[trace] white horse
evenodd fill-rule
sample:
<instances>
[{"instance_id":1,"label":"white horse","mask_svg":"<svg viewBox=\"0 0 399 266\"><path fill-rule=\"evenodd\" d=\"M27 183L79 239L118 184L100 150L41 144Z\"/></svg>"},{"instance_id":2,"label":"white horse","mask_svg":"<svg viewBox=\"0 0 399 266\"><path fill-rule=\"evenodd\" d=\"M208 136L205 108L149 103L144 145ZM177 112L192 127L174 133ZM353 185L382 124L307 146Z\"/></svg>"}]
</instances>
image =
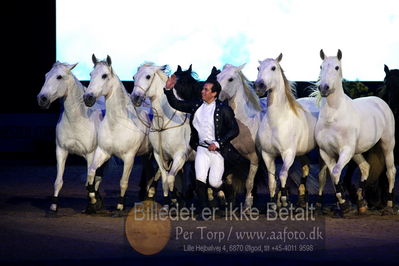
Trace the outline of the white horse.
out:
<instances>
[{"instance_id":1,"label":"white horse","mask_svg":"<svg viewBox=\"0 0 399 266\"><path fill-rule=\"evenodd\" d=\"M253 201L253 197L252 192L254 184L254 180L258 167L259 160L258 157L255 144L256 136L262 116L265 114L266 110L262 110L259 98L251 87L249 81L242 72L242 70L245 64L237 67L229 64L227 64L217 76L217 80L221 85L222 89L218 98L222 101L228 99L229 105L233 109L239 128L240 134L231 142L241 155L250 161L250 166L248 175L246 181L246 196L244 208L246 210L252 207Z\"/></svg>"},{"instance_id":2,"label":"white horse","mask_svg":"<svg viewBox=\"0 0 399 266\"><path fill-rule=\"evenodd\" d=\"M54 212L58 210L58 196L63 184L63 175L68 154L76 154L85 158L87 162L88 167L91 165L97 145L97 131L101 120L103 119L100 105L98 104L91 108L86 107L83 102L83 96L85 88L71 71L77 64L72 65L61 63L57 61L46 75L46 80L37 98L39 106L47 109L53 101L59 98L64 98L64 109L58 122L56 128L56 146L57 174L54 186L54 193L50 210ZM96 180L96 186L95 190L97 193L99 183L101 179L99 176Z\"/></svg>"},{"instance_id":3,"label":"white horse","mask_svg":"<svg viewBox=\"0 0 399 266\"><path fill-rule=\"evenodd\" d=\"M146 97L150 98L154 114L149 135L150 142L153 148L155 160L157 161L162 177L162 184L164 197L168 197L169 193L174 191L174 185L175 177L178 172L183 166L188 159L194 160L194 152L189 144L191 130L190 127L188 114L183 113L172 108L169 104L163 91L168 77L165 73L166 66L156 66L150 62L139 67L137 72L134 76L134 88L131 94L132 101L136 106L140 106L142 102ZM167 164L172 159L171 165ZM172 202L177 199L172 198Z\"/></svg>"},{"instance_id":4,"label":"white horse","mask_svg":"<svg viewBox=\"0 0 399 266\"><path fill-rule=\"evenodd\" d=\"M342 52L338 50L337 56L327 57L321 49L320 56L323 61L321 67L319 84L319 88L322 99L320 113L315 130L316 140L320 148L320 153L322 158L327 165L331 175L336 191L336 197L341 208L345 211L348 207L347 202L344 197L342 188L339 181L342 170L345 166L352 158L358 164L361 174L361 182L358 191L358 206L360 211L365 211L367 204L363 198L365 182L369 174L369 165L364 158L362 153L368 150L379 142L381 146L384 156L387 170L386 174L389 182L389 198L387 204L388 209L393 207L393 192L396 170L394 164L394 158L393 151L395 143L395 126L394 117L389 107L384 101L377 97L365 97L352 100L344 92L342 84L342 71L341 64Z\"/></svg>"},{"instance_id":5,"label":"white horse","mask_svg":"<svg viewBox=\"0 0 399 266\"><path fill-rule=\"evenodd\" d=\"M87 106L91 106L99 96L105 96L106 116L99 126L98 135L98 146L95 152L93 162L88 170L88 187L90 200L93 205L96 201L93 191L93 183L95 171L100 166L113 155L115 155L123 160L124 164L122 176L120 180L120 197L117 206L118 211L124 210L124 201L130 175L136 155L141 155L147 153L151 150L148 140L148 128L140 122L150 123L148 112L146 109L135 109L131 102L128 94L119 78L115 73L111 65L111 59L108 55L106 61L98 61L93 53L92 59L94 66L94 70L90 73L91 77L90 83L84 95L84 101Z\"/></svg>"},{"instance_id":6,"label":"white horse","mask_svg":"<svg viewBox=\"0 0 399 266\"><path fill-rule=\"evenodd\" d=\"M314 129L316 124L318 113L317 101L314 97L303 98L296 100L293 94L293 87L287 79L279 63L282 58L282 53L275 59L266 59L260 62L258 76L255 84L258 94L262 94L267 90L268 94L267 112L260 124L257 136L262 156L268 170L270 196L273 202L275 202L276 181L275 176L275 157L282 156L283 164L279 174L279 178L281 183L281 198L282 206L287 206L287 192L286 183L289 170L293 163L296 156L304 155L316 147L316 143L314 135ZM299 190L299 196L304 200L306 185L306 178L309 173L309 167L303 167L303 176ZM325 180L324 175L321 179ZM320 172L324 174L325 170Z\"/></svg>"}]
</instances>

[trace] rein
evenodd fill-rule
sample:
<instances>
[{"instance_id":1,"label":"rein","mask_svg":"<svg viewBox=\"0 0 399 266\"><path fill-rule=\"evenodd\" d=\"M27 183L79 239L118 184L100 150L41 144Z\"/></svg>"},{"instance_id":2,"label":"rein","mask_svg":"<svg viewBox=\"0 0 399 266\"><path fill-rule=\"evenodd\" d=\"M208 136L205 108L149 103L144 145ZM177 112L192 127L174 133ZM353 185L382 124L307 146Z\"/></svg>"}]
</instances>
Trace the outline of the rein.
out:
<instances>
[{"instance_id":1,"label":"rein","mask_svg":"<svg viewBox=\"0 0 399 266\"><path fill-rule=\"evenodd\" d=\"M139 119L139 120L145 127L150 128L150 132L160 132L165 131L169 129L177 128L183 126L187 120L188 115L186 112L185 117L182 123L174 126L168 127L167 127L169 124L173 119L177 111L175 110L172 116L167 122L164 126L164 122L163 117L159 115L158 116L158 112L155 108L151 107L151 111L152 109L154 113L154 120L156 117L157 121L158 129L157 128L153 128L152 125L153 123L148 124L138 115L137 115ZM135 105L133 105L136 112L138 114L137 109ZM161 126L161 122L162 120L162 124Z\"/></svg>"}]
</instances>

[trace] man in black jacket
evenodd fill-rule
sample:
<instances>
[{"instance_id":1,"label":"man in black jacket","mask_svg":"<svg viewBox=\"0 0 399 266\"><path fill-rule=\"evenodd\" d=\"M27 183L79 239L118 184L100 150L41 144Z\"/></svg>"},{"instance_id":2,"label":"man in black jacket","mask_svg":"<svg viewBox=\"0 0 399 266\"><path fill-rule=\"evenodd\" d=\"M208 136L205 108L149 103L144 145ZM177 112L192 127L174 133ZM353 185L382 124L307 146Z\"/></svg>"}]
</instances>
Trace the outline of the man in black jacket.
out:
<instances>
[{"instance_id":1,"label":"man in black jacket","mask_svg":"<svg viewBox=\"0 0 399 266\"><path fill-rule=\"evenodd\" d=\"M232 109L226 104L221 102L217 99L221 89L220 84L214 78L208 78L203 87L201 92L202 100L191 102L178 100L175 96L172 89L176 83L176 78L173 74L166 83L164 91L167 97L169 103L174 109L191 114L190 122L191 130L190 146L197 151L195 160L196 184L196 191L199 201L199 211L201 212L206 207L207 199L207 190L206 183L209 170L209 185L215 189L220 190L222 183L222 178L224 170L224 158L228 156L230 152L235 151L230 141L239 135L239 129ZM204 218L200 213L199 219Z\"/></svg>"}]
</instances>

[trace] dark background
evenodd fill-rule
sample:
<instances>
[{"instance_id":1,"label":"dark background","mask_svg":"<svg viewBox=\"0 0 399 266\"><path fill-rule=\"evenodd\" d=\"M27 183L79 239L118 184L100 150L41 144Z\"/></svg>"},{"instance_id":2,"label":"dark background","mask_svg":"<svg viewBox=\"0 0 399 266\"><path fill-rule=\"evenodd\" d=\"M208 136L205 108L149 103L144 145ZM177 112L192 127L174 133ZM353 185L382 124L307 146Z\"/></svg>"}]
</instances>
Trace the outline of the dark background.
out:
<instances>
[{"instance_id":1,"label":"dark background","mask_svg":"<svg viewBox=\"0 0 399 266\"><path fill-rule=\"evenodd\" d=\"M6 6L2 8L3 31L2 38L2 73L3 80L1 89L0 120L0 162L7 162L14 159L33 159L40 162L55 163L55 126L62 107L60 101L53 102L48 110L43 110L38 107L36 100L36 96L39 92L45 80L45 75L51 68L56 59L56 22L55 13L56 7L55 0L43 0L39 1L9 1ZM307 95L306 87L310 84L305 82L297 83L298 98ZM373 91L380 86L382 82L364 82ZM127 88L132 88L131 82L124 82ZM71 19L79 19L71 14Z\"/></svg>"}]
</instances>

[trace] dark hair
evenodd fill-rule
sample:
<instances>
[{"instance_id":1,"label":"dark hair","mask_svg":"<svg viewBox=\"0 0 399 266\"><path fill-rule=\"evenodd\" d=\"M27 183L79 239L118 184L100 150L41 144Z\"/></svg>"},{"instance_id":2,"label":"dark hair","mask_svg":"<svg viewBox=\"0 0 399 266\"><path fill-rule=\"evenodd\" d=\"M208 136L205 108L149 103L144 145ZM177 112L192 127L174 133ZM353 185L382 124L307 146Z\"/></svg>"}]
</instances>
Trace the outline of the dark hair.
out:
<instances>
[{"instance_id":1,"label":"dark hair","mask_svg":"<svg viewBox=\"0 0 399 266\"><path fill-rule=\"evenodd\" d=\"M212 92L216 92L216 98L218 98L221 91L221 86L219 82L215 80L208 80L204 83L208 83L213 84L212 88L211 89Z\"/></svg>"}]
</instances>

